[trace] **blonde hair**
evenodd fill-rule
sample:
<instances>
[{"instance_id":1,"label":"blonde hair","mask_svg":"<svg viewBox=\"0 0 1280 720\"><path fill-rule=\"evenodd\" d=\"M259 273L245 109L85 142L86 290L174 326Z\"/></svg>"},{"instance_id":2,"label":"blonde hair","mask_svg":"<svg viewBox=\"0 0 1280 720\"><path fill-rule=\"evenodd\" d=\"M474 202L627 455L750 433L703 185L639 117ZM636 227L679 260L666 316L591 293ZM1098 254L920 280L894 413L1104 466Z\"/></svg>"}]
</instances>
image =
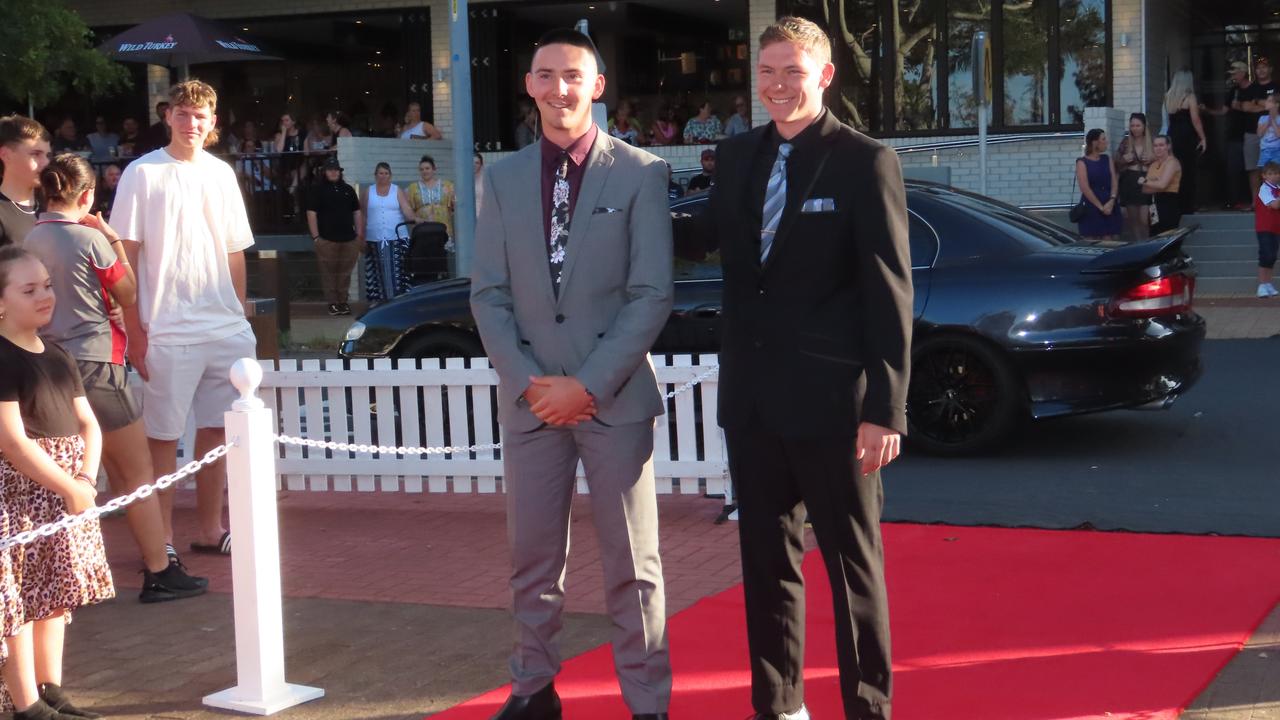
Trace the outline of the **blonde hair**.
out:
<instances>
[{"instance_id":1,"label":"blonde hair","mask_svg":"<svg viewBox=\"0 0 1280 720\"><path fill-rule=\"evenodd\" d=\"M1195 96L1193 75L1189 69L1182 69L1175 73L1165 97L1165 108L1170 113L1178 111L1187 98Z\"/></svg>"},{"instance_id":2,"label":"blonde hair","mask_svg":"<svg viewBox=\"0 0 1280 720\"><path fill-rule=\"evenodd\" d=\"M759 37L759 50L774 44L785 42L793 43L822 64L831 62L831 46L830 39L822 28L812 21L792 16L784 16L766 28Z\"/></svg>"},{"instance_id":3,"label":"blonde hair","mask_svg":"<svg viewBox=\"0 0 1280 720\"><path fill-rule=\"evenodd\" d=\"M192 79L173 85L169 92L170 101L173 106L185 105L200 108L207 107L211 113L216 112L217 95L212 86L200 80Z\"/></svg>"}]
</instances>

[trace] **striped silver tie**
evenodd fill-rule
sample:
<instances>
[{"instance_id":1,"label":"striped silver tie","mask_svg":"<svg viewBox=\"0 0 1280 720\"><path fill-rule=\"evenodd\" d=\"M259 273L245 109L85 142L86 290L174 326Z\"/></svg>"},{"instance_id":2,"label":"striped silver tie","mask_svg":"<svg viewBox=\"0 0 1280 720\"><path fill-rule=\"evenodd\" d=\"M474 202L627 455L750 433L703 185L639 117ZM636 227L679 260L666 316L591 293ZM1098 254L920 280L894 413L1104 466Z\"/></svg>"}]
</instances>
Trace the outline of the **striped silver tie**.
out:
<instances>
[{"instance_id":1,"label":"striped silver tie","mask_svg":"<svg viewBox=\"0 0 1280 720\"><path fill-rule=\"evenodd\" d=\"M773 165L766 189L762 216L761 239L761 264L765 262L771 250L779 223L785 207L787 186L786 175L786 161L793 148L790 143L781 143L778 149L778 155Z\"/></svg>"}]
</instances>

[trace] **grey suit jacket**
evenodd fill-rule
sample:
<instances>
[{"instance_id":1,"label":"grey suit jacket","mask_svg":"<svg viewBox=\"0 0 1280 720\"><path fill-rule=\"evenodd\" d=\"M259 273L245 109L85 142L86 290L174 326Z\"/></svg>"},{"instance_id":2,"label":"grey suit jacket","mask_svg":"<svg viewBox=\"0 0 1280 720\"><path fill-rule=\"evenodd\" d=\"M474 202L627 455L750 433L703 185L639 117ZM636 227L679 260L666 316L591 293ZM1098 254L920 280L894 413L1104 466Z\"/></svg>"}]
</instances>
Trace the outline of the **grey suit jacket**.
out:
<instances>
[{"instance_id":1,"label":"grey suit jacket","mask_svg":"<svg viewBox=\"0 0 1280 720\"><path fill-rule=\"evenodd\" d=\"M673 300L671 222L667 202L668 173L663 160L614 139L601 129L586 160L587 166L573 213L558 299L553 290L548 265L548 239L543 236L541 146L537 142L487 168L483 178L483 203L476 227L476 251L472 269L471 309L486 351L499 376L499 420L508 429L519 432L534 430L542 424L519 399L533 375L575 376L596 397L597 421L612 426L650 419L666 411L647 354L669 316Z\"/></svg>"}]
</instances>

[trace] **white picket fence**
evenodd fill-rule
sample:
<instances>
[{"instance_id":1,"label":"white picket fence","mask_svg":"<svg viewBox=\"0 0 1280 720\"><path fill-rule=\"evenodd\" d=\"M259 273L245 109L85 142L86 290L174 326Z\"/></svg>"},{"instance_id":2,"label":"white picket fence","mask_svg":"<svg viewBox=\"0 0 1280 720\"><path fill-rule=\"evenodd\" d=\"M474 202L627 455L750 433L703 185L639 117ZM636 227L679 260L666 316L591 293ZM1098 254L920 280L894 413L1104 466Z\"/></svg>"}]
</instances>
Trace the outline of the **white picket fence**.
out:
<instances>
[{"instance_id":1,"label":"white picket fence","mask_svg":"<svg viewBox=\"0 0 1280 720\"><path fill-rule=\"evenodd\" d=\"M454 360L301 360L263 361L265 372L259 396L276 414L279 432L291 436L358 444L410 447L473 446L499 442L501 437L495 415L497 375L485 358ZM280 488L294 491L495 493L501 489L502 467L501 450L427 456L348 452L281 445L277 462ZM667 402L668 412L656 420L654 434L654 470L659 493L724 494L728 476L723 437L716 421L717 376L713 376ZM658 380L664 394L695 378L718 363L715 355L652 356ZM190 429L180 444L180 464L189 461L194 431ZM578 491L587 492L580 466Z\"/></svg>"}]
</instances>

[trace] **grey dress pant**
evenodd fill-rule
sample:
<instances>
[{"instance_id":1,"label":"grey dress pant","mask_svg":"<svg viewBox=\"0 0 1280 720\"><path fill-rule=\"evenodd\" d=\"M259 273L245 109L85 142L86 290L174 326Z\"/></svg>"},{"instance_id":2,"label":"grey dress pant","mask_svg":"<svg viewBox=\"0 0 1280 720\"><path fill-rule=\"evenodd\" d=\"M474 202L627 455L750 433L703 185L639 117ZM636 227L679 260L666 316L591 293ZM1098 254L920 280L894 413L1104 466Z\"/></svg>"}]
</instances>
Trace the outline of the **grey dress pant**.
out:
<instances>
[{"instance_id":1,"label":"grey dress pant","mask_svg":"<svg viewBox=\"0 0 1280 720\"><path fill-rule=\"evenodd\" d=\"M634 714L666 712L671 694L671 674L665 625L665 597L658 547L658 517L652 461L653 421L609 427L591 420L573 428L543 427L528 433L504 432L503 458L508 506L508 533L513 564L512 583L515 642L510 664L514 695L529 696L548 685L560 669L559 635L562 625L571 507L579 459L584 466L603 568L606 606L614 624L612 643L615 666L624 699Z\"/></svg>"}]
</instances>

